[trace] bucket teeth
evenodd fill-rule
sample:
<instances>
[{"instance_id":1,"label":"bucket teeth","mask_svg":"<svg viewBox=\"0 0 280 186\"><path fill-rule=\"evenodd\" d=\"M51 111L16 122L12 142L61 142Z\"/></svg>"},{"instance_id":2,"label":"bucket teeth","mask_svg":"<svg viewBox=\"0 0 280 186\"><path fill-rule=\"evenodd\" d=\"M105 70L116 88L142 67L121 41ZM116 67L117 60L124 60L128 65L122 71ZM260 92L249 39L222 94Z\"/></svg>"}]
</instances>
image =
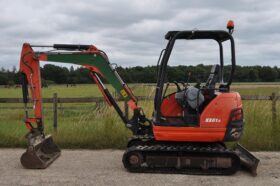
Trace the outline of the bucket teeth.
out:
<instances>
[{"instance_id":1,"label":"bucket teeth","mask_svg":"<svg viewBox=\"0 0 280 186\"><path fill-rule=\"evenodd\" d=\"M49 135L45 137L41 135L40 136L36 136L32 138L29 138L29 145L27 149L23 154L21 157L21 164L22 164L24 168L31 169L42 169L46 168L61 155L61 151L59 148L54 142L51 136L52 135Z\"/></svg>"}]
</instances>

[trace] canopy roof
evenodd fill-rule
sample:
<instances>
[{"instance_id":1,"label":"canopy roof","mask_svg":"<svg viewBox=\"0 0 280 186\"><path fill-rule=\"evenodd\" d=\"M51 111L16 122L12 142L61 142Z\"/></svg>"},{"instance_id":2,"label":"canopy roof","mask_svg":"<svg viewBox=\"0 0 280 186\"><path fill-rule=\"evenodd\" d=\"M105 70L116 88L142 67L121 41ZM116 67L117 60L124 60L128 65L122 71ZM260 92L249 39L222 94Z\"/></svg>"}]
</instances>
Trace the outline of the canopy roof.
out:
<instances>
[{"instance_id":1,"label":"canopy roof","mask_svg":"<svg viewBox=\"0 0 280 186\"><path fill-rule=\"evenodd\" d=\"M176 36L176 39L214 39L214 40L222 42L227 40L231 38L231 35L227 32L223 30L188 30L186 31L170 31L165 35L165 39L169 40ZM177 34L178 32L178 36Z\"/></svg>"}]
</instances>

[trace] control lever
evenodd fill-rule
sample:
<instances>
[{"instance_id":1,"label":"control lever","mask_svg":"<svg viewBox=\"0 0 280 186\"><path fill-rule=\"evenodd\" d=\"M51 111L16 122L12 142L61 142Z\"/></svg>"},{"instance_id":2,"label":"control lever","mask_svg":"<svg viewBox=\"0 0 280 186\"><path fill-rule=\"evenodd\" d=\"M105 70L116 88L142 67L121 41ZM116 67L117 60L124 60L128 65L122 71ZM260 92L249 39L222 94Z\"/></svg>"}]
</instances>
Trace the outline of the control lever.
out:
<instances>
[{"instance_id":1,"label":"control lever","mask_svg":"<svg viewBox=\"0 0 280 186\"><path fill-rule=\"evenodd\" d=\"M172 82L175 84L177 88L177 92L178 92L182 91L177 81Z\"/></svg>"}]
</instances>

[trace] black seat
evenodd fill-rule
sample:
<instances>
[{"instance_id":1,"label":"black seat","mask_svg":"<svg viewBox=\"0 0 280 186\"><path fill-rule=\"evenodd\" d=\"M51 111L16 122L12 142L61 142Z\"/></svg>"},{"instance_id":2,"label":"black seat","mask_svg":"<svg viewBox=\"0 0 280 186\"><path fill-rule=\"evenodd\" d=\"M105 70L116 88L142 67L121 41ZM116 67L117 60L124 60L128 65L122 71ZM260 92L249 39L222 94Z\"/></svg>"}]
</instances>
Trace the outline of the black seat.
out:
<instances>
[{"instance_id":1,"label":"black seat","mask_svg":"<svg viewBox=\"0 0 280 186\"><path fill-rule=\"evenodd\" d=\"M215 88L215 84L216 84L219 78L219 74L220 66L218 65L213 65L209 76L207 82L206 80L206 84L205 87L209 89L213 89Z\"/></svg>"},{"instance_id":2,"label":"black seat","mask_svg":"<svg viewBox=\"0 0 280 186\"><path fill-rule=\"evenodd\" d=\"M216 97L215 92L215 86L219 79L219 74L220 66L218 65L213 65L209 76L207 80L203 90L203 94L205 99L204 103L200 106L199 110L201 111L210 103L212 99Z\"/></svg>"}]
</instances>

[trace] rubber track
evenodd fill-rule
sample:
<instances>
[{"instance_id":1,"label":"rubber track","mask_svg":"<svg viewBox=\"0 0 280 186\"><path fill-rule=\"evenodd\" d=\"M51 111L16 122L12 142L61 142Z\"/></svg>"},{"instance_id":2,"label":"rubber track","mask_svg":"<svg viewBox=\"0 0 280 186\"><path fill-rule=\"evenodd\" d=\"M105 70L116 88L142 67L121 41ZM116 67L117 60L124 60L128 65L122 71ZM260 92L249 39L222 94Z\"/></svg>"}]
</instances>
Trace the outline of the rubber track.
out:
<instances>
[{"instance_id":1,"label":"rubber track","mask_svg":"<svg viewBox=\"0 0 280 186\"><path fill-rule=\"evenodd\" d=\"M127 170L131 172L146 173L167 173L184 174L207 175L230 175L234 173L239 170L240 166L240 159L236 153L219 145L210 145L206 146L194 145L139 145L135 146L132 146L127 149L123 156L123 162L124 166ZM223 168L212 168L208 169L192 168L180 168L176 167L172 168L168 167L149 167L146 163L146 166L136 167L131 167L129 163L128 158L131 153L140 153L143 157L145 163L146 156L162 156L163 158L169 156L182 156L186 155L196 157L215 157L228 158L228 157L232 159L232 167L227 169Z\"/></svg>"}]
</instances>

